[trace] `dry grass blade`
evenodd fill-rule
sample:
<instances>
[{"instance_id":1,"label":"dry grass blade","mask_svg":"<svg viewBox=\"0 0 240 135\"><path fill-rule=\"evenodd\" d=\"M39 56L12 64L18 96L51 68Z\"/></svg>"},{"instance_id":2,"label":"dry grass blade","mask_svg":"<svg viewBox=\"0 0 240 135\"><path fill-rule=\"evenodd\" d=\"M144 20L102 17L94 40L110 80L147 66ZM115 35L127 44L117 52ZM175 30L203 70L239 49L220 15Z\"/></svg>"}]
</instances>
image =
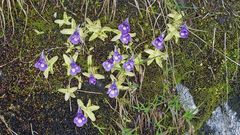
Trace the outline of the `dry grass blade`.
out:
<instances>
[{"instance_id":1,"label":"dry grass blade","mask_svg":"<svg viewBox=\"0 0 240 135\"><path fill-rule=\"evenodd\" d=\"M36 12L42 19L48 23L49 23L39 12L34 5L32 1L33 0L30 0L30 2L33 8Z\"/></svg>"},{"instance_id":2,"label":"dry grass blade","mask_svg":"<svg viewBox=\"0 0 240 135\"><path fill-rule=\"evenodd\" d=\"M11 134L12 135L19 135L11 129L7 123L4 117L5 116L0 115L0 118L1 120L5 125L7 129Z\"/></svg>"},{"instance_id":3,"label":"dry grass blade","mask_svg":"<svg viewBox=\"0 0 240 135\"><path fill-rule=\"evenodd\" d=\"M12 32L11 35L12 38L15 32L15 19L18 14L18 10L22 11L24 13L25 17L25 26L23 32L24 33L26 29L27 23L27 18L28 20L27 14L28 10L28 6L25 2L24 0L15 0L17 1L11 0L2 0L0 10L1 15L0 18L1 21L0 21L2 32L2 36L4 39L5 42L6 40L6 24L11 23ZM25 10L24 5L25 5L27 10ZM18 8L19 6L19 10Z\"/></svg>"}]
</instances>

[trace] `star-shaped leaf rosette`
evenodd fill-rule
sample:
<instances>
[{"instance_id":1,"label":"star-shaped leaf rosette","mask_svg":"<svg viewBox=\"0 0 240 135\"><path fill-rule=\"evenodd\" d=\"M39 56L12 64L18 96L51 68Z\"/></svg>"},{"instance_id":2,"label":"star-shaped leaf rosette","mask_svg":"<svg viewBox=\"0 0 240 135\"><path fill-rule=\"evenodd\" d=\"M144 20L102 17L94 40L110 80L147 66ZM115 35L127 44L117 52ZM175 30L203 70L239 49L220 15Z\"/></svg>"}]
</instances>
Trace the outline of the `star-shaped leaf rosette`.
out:
<instances>
[{"instance_id":1,"label":"star-shaped leaf rosette","mask_svg":"<svg viewBox=\"0 0 240 135\"><path fill-rule=\"evenodd\" d=\"M125 73L123 72L119 72L116 78L115 76L111 74L110 76L111 80L111 83L105 86L105 88L109 89L107 90L107 94L108 94L110 98L117 98L119 94L119 90L129 90L130 88L126 82L124 81L126 81L126 77L127 77Z\"/></svg>"},{"instance_id":2,"label":"star-shaped leaf rosette","mask_svg":"<svg viewBox=\"0 0 240 135\"><path fill-rule=\"evenodd\" d=\"M109 27L105 27L107 26L103 27L102 28L101 23L99 19L95 21L92 21L88 18L86 18L86 21L87 23L85 27L86 27L88 31L86 32L91 33L91 35L89 39L89 41L92 41L98 38L102 40L102 41L106 41L104 40L109 36L105 33L107 32L111 32L114 30Z\"/></svg>"},{"instance_id":3,"label":"star-shaped leaf rosette","mask_svg":"<svg viewBox=\"0 0 240 135\"><path fill-rule=\"evenodd\" d=\"M70 26L71 24L71 28L63 29L59 32L65 35L71 35L69 38L70 42L72 42L71 39L74 39L70 37L72 36L79 40L76 40L74 43L73 41L74 46L76 44L75 42L78 41L79 41L78 43L84 42L84 40L86 36L84 33L84 29L79 26L81 25L77 25L75 20L72 18L71 21Z\"/></svg>"},{"instance_id":4,"label":"star-shaped leaf rosette","mask_svg":"<svg viewBox=\"0 0 240 135\"><path fill-rule=\"evenodd\" d=\"M67 42L72 44L70 45L76 45L82 43L86 42L85 41L85 36L86 38L85 30L86 32L85 28L81 28L80 25L77 25L74 19L71 19L71 28L61 30L60 32L63 34L67 35L71 35L70 36L68 39L69 42Z\"/></svg>"},{"instance_id":5,"label":"star-shaped leaf rosette","mask_svg":"<svg viewBox=\"0 0 240 135\"><path fill-rule=\"evenodd\" d=\"M156 48L155 50L150 49L146 49L143 51L149 54L147 61L146 59L147 63L147 65L150 65L155 59L156 64L161 68L163 68L162 62L166 60L167 60L168 57L167 52L162 52Z\"/></svg>"},{"instance_id":6,"label":"star-shaped leaf rosette","mask_svg":"<svg viewBox=\"0 0 240 135\"><path fill-rule=\"evenodd\" d=\"M67 43L64 44L66 44L68 48L66 52L67 53L71 52L75 48L79 50L80 48L81 50L80 46L75 46L79 44L83 44L85 43L85 39L87 35L84 33L86 33L86 29L85 27L81 28L80 25L77 25L75 20L72 18L67 18L72 20L71 21L71 22L68 21L67 25L71 25L71 28L66 28L61 30L60 33L64 34L65 35L71 35L68 38L68 39ZM64 22L62 25L65 24ZM57 21L56 19L55 21Z\"/></svg>"},{"instance_id":7,"label":"star-shaped leaf rosette","mask_svg":"<svg viewBox=\"0 0 240 135\"><path fill-rule=\"evenodd\" d=\"M179 39L180 38L184 39L188 38L189 33L188 28L186 24L183 24L183 18L182 14L179 13L173 10L172 13L168 14L169 19L169 23L167 25L168 29L167 30L167 35L164 40L167 41L168 41L174 38L176 43L178 43Z\"/></svg>"},{"instance_id":8,"label":"star-shaped leaf rosette","mask_svg":"<svg viewBox=\"0 0 240 135\"><path fill-rule=\"evenodd\" d=\"M78 53L76 53L71 57L70 57L65 54L63 54L63 56L65 63L63 65L67 67L67 74L68 76L72 75L70 76L75 76L79 73L81 72L81 68L80 67L76 62L78 57Z\"/></svg>"},{"instance_id":9,"label":"star-shaped leaf rosette","mask_svg":"<svg viewBox=\"0 0 240 135\"><path fill-rule=\"evenodd\" d=\"M89 72L84 72L83 75L89 78L88 80L89 84L94 85L96 85L97 81L97 80L101 79L105 79L106 78L102 75L97 73L97 69L99 68L93 66L93 64L92 55L89 55L87 59L88 71Z\"/></svg>"},{"instance_id":10,"label":"star-shaped leaf rosette","mask_svg":"<svg viewBox=\"0 0 240 135\"><path fill-rule=\"evenodd\" d=\"M71 57L67 56L69 55L63 54L63 56L65 63L63 64L67 69L67 75L72 77L70 79L70 81L73 77L74 78L78 80L78 89L82 89L81 88L83 81L81 75L80 77L81 69L80 65L77 64L78 52L74 52L76 53Z\"/></svg>"},{"instance_id":11,"label":"star-shaped leaf rosette","mask_svg":"<svg viewBox=\"0 0 240 135\"><path fill-rule=\"evenodd\" d=\"M59 56L55 56L49 60L47 57L47 56L44 55L44 52L42 52L39 59L37 61L34 65L34 67L40 69L38 70L45 72L43 73L45 78L48 78L50 72L52 74L54 73L53 66L56 61L57 61L58 57Z\"/></svg>"},{"instance_id":12,"label":"star-shaped leaf rosette","mask_svg":"<svg viewBox=\"0 0 240 135\"><path fill-rule=\"evenodd\" d=\"M59 24L59 27L63 26L64 24L69 25L71 25L71 22L69 20L71 19L70 15L69 17L65 11L63 14L63 19L58 19L54 21L55 23Z\"/></svg>"},{"instance_id":13,"label":"star-shaped leaf rosette","mask_svg":"<svg viewBox=\"0 0 240 135\"><path fill-rule=\"evenodd\" d=\"M71 89L69 85L68 88L64 88L58 89L58 91L66 95L64 97L65 101L67 101L71 98L75 98L76 97L74 93L76 91L77 91L78 88L76 87L72 87Z\"/></svg>"},{"instance_id":14,"label":"star-shaped leaf rosette","mask_svg":"<svg viewBox=\"0 0 240 135\"><path fill-rule=\"evenodd\" d=\"M85 106L83 102L81 101L83 100L77 99L77 101L79 108L82 108L80 109L84 112L84 116L87 118L90 118L91 121L95 121L96 119L95 114L92 112L98 110L100 107L96 105L92 105L91 101L89 98L87 105Z\"/></svg>"}]
</instances>

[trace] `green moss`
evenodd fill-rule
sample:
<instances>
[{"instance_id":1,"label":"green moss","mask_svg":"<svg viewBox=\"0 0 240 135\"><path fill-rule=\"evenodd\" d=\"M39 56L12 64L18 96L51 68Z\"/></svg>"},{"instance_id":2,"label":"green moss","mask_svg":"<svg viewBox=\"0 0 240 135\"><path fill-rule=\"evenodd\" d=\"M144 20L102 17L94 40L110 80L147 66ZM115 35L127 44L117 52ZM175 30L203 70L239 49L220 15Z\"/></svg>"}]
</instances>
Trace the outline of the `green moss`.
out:
<instances>
[{"instance_id":1,"label":"green moss","mask_svg":"<svg viewBox=\"0 0 240 135\"><path fill-rule=\"evenodd\" d=\"M163 82L164 80L161 69L156 65L151 65L153 66L149 66L146 71L141 92L142 92L143 98L144 98L148 101L150 101L154 99L152 98L156 95L161 95L163 92Z\"/></svg>"},{"instance_id":2,"label":"green moss","mask_svg":"<svg viewBox=\"0 0 240 135\"><path fill-rule=\"evenodd\" d=\"M212 113L220 103L222 103L226 101L228 94L227 87L230 87L226 85L228 84L220 83L216 85L209 88L200 88L196 90L194 90L194 97L195 101L198 106L199 110L200 110L196 118L193 122L196 130L200 129L203 123L207 120L208 120Z\"/></svg>"}]
</instances>

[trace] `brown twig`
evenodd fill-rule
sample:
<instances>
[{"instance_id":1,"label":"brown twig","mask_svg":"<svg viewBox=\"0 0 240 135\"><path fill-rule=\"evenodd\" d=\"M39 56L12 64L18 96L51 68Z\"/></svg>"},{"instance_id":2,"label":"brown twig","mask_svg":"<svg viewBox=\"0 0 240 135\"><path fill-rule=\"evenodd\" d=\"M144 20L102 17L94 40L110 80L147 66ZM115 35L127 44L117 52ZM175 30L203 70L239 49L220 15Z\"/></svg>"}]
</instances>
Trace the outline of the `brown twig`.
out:
<instances>
[{"instance_id":1,"label":"brown twig","mask_svg":"<svg viewBox=\"0 0 240 135\"><path fill-rule=\"evenodd\" d=\"M81 90L77 90L77 91L85 93L96 94L101 95L103 93L95 92L87 91Z\"/></svg>"},{"instance_id":2,"label":"brown twig","mask_svg":"<svg viewBox=\"0 0 240 135\"><path fill-rule=\"evenodd\" d=\"M0 69L1 68L11 63L12 63L18 59L20 58L17 58L19 57L15 58L12 60L2 65L0 65Z\"/></svg>"}]
</instances>

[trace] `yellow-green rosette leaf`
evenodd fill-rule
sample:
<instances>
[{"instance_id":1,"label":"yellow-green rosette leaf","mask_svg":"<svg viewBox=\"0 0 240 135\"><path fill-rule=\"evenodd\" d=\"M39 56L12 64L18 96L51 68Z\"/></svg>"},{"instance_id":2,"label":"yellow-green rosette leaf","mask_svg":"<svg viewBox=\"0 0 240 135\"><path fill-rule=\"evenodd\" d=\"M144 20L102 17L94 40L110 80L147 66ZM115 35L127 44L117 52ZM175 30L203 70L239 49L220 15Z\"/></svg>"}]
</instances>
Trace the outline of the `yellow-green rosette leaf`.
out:
<instances>
[{"instance_id":1,"label":"yellow-green rosette leaf","mask_svg":"<svg viewBox=\"0 0 240 135\"><path fill-rule=\"evenodd\" d=\"M98 74L94 74L94 77L97 79L104 79L106 78L102 75Z\"/></svg>"}]
</instances>

